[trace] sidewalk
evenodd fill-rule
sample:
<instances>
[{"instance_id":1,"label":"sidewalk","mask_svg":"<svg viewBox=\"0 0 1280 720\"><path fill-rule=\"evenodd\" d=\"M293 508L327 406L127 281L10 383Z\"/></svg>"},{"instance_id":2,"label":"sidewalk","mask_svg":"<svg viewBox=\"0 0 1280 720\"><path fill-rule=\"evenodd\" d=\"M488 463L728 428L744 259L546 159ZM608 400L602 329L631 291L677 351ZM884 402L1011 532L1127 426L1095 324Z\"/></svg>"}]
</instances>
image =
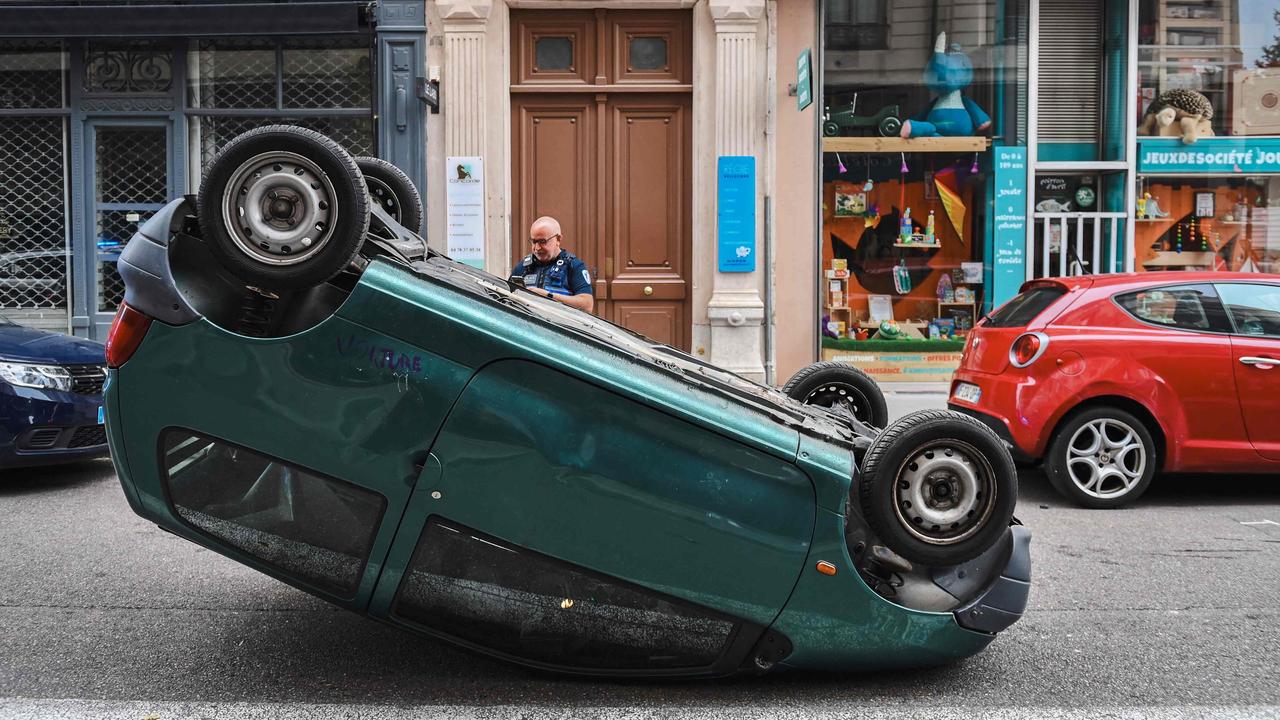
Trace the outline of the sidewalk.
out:
<instances>
[{"instance_id":1,"label":"sidewalk","mask_svg":"<svg viewBox=\"0 0 1280 720\"><path fill-rule=\"evenodd\" d=\"M884 382L879 384L885 394L891 421L913 411L928 409L945 409L948 396L949 384L944 382L934 383Z\"/></svg>"}]
</instances>

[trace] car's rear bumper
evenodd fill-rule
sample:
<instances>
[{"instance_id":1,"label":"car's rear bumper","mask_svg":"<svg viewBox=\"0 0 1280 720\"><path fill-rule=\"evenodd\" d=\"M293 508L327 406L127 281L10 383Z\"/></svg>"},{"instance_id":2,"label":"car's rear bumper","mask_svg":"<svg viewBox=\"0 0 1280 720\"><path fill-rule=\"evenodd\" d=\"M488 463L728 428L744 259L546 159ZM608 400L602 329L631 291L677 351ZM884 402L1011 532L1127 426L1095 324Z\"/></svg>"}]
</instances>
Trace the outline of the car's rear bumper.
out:
<instances>
[{"instance_id":1,"label":"car's rear bumper","mask_svg":"<svg viewBox=\"0 0 1280 720\"><path fill-rule=\"evenodd\" d=\"M974 417L989 427L1008 445L1016 461L1027 462L1039 458L1042 448L1043 422L1040 418L1048 408L1041 407L1049 394L1040 391L1043 385L1025 375L1013 373L991 374L961 369L954 373L948 400L948 408ZM981 396L976 403L961 400L954 396L958 383L970 383L980 388Z\"/></svg>"},{"instance_id":2,"label":"car's rear bumper","mask_svg":"<svg viewBox=\"0 0 1280 720\"><path fill-rule=\"evenodd\" d=\"M104 429L99 417L99 410L103 403L101 394L82 394L6 386L0 387L0 404L4 411L0 415L8 419L0 425L0 467L7 468L54 464L106 456L109 452Z\"/></svg>"},{"instance_id":3,"label":"car's rear bumper","mask_svg":"<svg viewBox=\"0 0 1280 720\"><path fill-rule=\"evenodd\" d=\"M977 410L972 407L954 402L949 402L948 406L950 410L956 411L974 418L981 422L992 430L1009 449L1015 461L1025 463L1035 462L1035 458L1020 447L1014 440L1010 431L1007 421Z\"/></svg>"},{"instance_id":4,"label":"car's rear bumper","mask_svg":"<svg viewBox=\"0 0 1280 720\"><path fill-rule=\"evenodd\" d=\"M953 611L958 625L970 630L994 634L1004 630L1020 619L1026 607L1029 595L1031 567L1030 550L1031 531L1021 525L1012 525L1007 536L1011 545L1009 558L1000 574L980 596L962 608Z\"/></svg>"}]
</instances>

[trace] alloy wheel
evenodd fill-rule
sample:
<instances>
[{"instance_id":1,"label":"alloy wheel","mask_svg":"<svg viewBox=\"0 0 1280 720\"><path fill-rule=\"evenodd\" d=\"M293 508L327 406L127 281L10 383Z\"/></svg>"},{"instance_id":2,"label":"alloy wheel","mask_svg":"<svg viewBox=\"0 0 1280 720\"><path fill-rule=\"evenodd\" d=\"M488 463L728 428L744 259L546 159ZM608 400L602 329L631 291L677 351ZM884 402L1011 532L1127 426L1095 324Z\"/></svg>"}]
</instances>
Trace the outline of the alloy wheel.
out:
<instances>
[{"instance_id":1,"label":"alloy wheel","mask_svg":"<svg viewBox=\"0 0 1280 720\"><path fill-rule=\"evenodd\" d=\"M1143 477L1148 459L1147 449L1137 431L1127 423L1113 418L1098 418L1084 424L1073 434L1067 446L1066 467L1071 480L1081 492L1098 499L1114 499L1130 493Z\"/></svg>"}]
</instances>

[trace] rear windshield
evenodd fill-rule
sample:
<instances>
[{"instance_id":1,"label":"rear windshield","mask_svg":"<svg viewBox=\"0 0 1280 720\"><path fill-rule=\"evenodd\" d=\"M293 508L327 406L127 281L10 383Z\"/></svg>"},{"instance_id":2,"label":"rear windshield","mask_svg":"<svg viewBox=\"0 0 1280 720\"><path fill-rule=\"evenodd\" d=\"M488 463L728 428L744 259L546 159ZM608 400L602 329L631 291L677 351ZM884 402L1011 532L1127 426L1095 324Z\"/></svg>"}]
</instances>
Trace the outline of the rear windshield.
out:
<instances>
[{"instance_id":1,"label":"rear windshield","mask_svg":"<svg viewBox=\"0 0 1280 720\"><path fill-rule=\"evenodd\" d=\"M1022 327L1027 325L1059 298L1067 292L1065 287L1055 284L1035 286L1018 295L995 311L990 315L984 325L988 327Z\"/></svg>"}]
</instances>

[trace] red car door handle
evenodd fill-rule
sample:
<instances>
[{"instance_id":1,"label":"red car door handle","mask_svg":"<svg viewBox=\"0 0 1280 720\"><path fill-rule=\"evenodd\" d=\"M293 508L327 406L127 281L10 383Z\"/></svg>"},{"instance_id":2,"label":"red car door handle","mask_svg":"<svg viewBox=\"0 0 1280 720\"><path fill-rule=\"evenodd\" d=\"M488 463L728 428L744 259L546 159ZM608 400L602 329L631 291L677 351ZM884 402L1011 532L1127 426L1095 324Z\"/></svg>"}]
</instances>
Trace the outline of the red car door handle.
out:
<instances>
[{"instance_id":1,"label":"red car door handle","mask_svg":"<svg viewBox=\"0 0 1280 720\"><path fill-rule=\"evenodd\" d=\"M1239 359L1242 364L1254 366L1260 369L1267 370L1280 363L1280 360L1274 358L1264 357L1245 356Z\"/></svg>"}]
</instances>

